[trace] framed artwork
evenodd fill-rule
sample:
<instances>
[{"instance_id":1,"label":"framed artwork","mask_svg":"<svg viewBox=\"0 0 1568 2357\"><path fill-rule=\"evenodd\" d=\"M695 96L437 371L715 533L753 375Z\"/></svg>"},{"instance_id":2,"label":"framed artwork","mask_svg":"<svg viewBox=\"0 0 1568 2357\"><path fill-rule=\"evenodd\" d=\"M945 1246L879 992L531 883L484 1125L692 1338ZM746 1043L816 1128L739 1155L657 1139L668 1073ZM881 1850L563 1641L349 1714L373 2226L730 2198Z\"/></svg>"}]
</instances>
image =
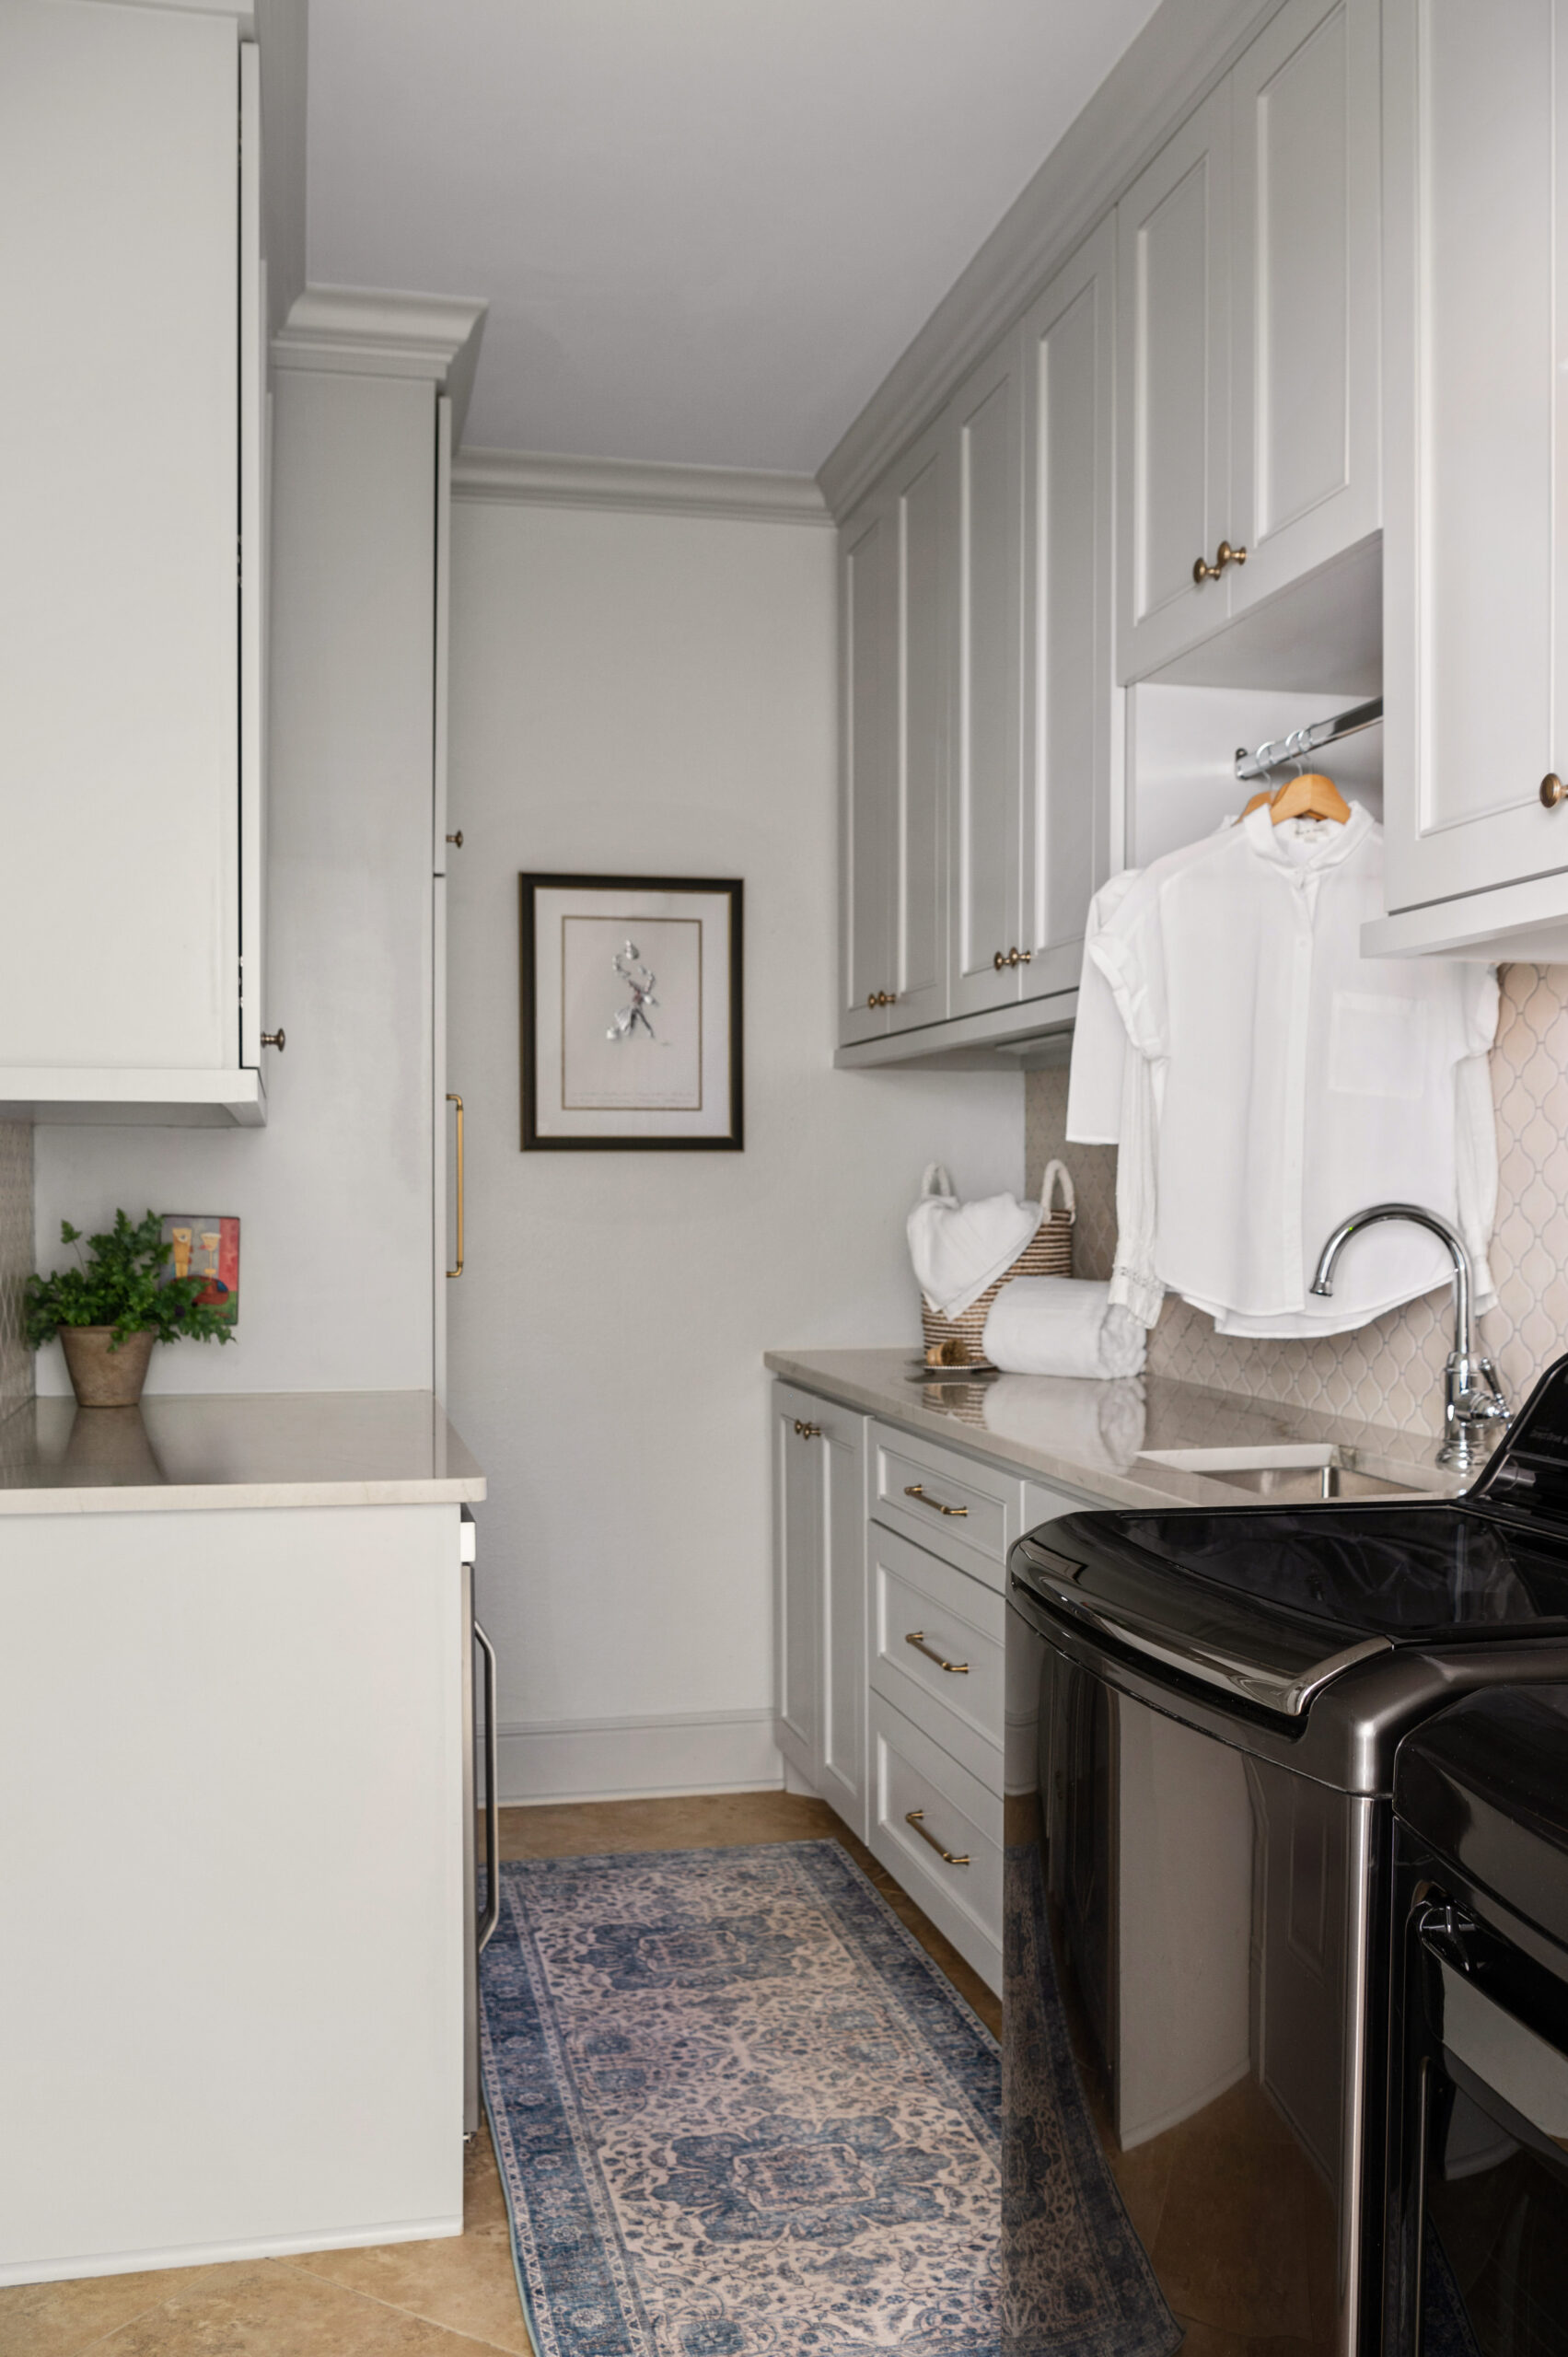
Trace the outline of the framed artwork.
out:
<instances>
[{"instance_id":1,"label":"framed artwork","mask_svg":"<svg viewBox=\"0 0 1568 2357\"><path fill-rule=\"evenodd\" d=\"M199 1275L207 1279L197 1305L221 1306L231 1324L238 1323L240 1219L232 1215L168 1213L161 1214L161 1237L171 1249L163 1271L164 1280Z\"/></svg>"},{"instance_id":2,"label":"framed artwork","mask_svg":"<svg viewBox=\"0 0 1568 2357\"><path fill-rule=\"evenodd\" d=\"M519 877L523 1150L741 1150L743 1146L742 882L736 880L529 874Z\"/></svg>"}]
</instances>

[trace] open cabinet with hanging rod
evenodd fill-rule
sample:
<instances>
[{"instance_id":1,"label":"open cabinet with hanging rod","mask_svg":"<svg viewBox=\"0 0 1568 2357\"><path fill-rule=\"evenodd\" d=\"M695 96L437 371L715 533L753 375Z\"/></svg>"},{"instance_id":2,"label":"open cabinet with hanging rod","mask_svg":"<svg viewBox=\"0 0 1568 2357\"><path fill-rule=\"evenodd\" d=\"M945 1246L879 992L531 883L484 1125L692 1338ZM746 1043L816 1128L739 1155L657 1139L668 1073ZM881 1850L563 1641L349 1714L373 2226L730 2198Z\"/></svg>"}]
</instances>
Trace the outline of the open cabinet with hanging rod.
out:
<instances>
[{"instance_id":1,"label":"open cabinet with hanging rod","mask_svg":"<svg viewBox=\"0 0 1568 2357\"><path fill-rule=\"evenodd\" d=\"M1279 739L1267 741L1253 751L1239 747L1236 752L1235 772L1237 780L1247 782L1263 778L1337 741L1379 723L1383 717L1383 701L1378 696L1295 730Z\"/></svg>"}]
</instances>

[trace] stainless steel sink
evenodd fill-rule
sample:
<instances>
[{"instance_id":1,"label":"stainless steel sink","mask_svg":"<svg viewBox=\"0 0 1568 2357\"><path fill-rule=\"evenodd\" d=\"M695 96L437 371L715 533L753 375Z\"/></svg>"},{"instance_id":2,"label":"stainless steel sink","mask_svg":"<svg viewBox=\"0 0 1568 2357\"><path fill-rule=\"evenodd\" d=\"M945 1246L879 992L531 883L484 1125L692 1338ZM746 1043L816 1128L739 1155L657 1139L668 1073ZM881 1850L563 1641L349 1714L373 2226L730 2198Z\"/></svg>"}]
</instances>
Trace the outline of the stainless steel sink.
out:
<instances>
[{"instance_id":1,"label":"stainless steel sink","mask_svg":"<svg viewBox=\"0 0 1568 2357\"><path fill-rule=\"evenodd\" d=\"M1270 1504L1285 1504L1445 1493L1449 1485L1437 1479L1428 1481L1412 1473L1370 1470L1352 1450L1327 1444L1300 1443L1245 1447L1220 1447L1144 1451L1139 1462L1202 1475Z\"/></svg>"}]
</instances>

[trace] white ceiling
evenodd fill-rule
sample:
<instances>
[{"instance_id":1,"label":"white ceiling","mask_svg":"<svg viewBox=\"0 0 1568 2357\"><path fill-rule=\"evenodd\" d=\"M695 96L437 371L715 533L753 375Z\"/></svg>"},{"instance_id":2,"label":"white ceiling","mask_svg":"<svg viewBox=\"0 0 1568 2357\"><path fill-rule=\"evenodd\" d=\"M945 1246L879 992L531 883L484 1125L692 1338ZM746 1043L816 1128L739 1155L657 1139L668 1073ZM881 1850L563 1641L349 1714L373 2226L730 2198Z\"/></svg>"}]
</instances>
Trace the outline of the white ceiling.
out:
<instances>
[{"instance_id":1,"label":"white ceiling","mask_svg":"<svg viewBox=\"0 0 1568 2357\"><path fill-rule=\"evenodd\" d=\"M487 297L491 307L466 438L470 447L815 472L974 251L1144 22L1156 0L310 0L309 271L313 282Z\"/></svg>"}]
</instances>

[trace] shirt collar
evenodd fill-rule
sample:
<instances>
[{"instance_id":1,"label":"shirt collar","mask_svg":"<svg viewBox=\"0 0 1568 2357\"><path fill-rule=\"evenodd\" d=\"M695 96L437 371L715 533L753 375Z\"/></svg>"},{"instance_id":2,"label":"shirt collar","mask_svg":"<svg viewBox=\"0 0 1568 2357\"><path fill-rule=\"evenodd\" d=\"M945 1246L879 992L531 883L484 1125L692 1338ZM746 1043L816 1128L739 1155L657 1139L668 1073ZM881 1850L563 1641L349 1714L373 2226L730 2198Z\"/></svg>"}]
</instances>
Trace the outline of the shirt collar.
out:
<instances>
[{"instance_id":1,"label":"shirt collar","mask_svg":"<svg viewBox=\"0 0 1568 2357\"><path fill-rule=\"evenodd\" d=\"M1251 853L1272 865L1294 874L1314 873L1340 864L1358 847L1370 832L1373 823L1364 806L1352 802L1350 819L1342 825L1326 823L1318 830L1319 839L1312 844L1306 858L1294 857L1273 825L1268 805L1260 804L1240 825Z\"/></svg>"}]
</instances>

